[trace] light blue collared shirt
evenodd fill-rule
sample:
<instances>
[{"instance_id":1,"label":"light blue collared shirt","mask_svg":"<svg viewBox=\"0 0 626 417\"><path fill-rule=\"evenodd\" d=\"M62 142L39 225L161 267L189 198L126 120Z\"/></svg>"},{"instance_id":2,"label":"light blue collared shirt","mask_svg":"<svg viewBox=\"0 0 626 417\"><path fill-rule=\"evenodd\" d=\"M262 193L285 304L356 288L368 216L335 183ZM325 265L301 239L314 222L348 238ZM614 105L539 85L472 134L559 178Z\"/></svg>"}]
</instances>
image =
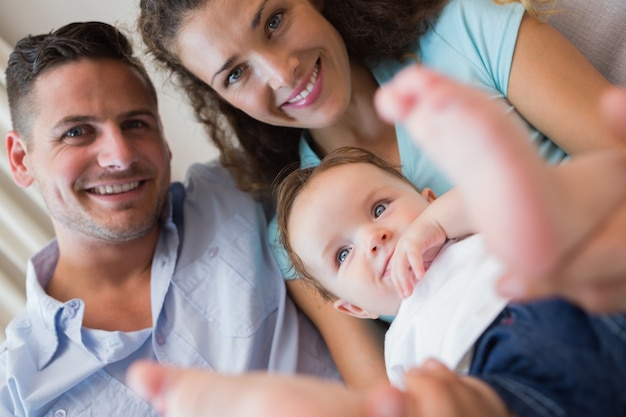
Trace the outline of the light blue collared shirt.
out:
<instances>
[{"instance_id":1,"label":"light blue collared shirt","mask_svg":"<svg viewBox=\"0 0 626 417\"><path fill-rule=\"evenodd\" d=\"M54 271L59 255L58 243L54 240L30 260L27 276L27 307L7 326L7 340L0 349L0 416L157 416L156 412L125 385L124 378L128 365L138 358L155 359L164 364L199 367L226 373L238 373L259 368L282 373L302 372L333 379L340 379L325 344L317 331L287 297L283 281L266 244L266 220L260 205L236 188L229 174L219 165L212 163L190 167L185 189L175 184L172 201L163 212L161 232L152 265L151 288L153 328L128 333L103 331L83 328L84 302L78 298L62 303L48 296L44 290ZM184 220L175 224L173 218Z\"/></svg>"}]
</instances>

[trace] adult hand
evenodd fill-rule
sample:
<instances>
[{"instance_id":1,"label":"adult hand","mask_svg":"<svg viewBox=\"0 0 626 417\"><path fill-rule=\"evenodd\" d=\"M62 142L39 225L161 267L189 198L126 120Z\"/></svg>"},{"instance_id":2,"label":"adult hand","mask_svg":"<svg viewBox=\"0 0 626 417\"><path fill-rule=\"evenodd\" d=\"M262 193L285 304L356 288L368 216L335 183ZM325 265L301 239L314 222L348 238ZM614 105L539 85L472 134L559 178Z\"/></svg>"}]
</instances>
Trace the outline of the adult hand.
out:
<instances>
[{"instance_id":1,"label":"adult hand","mask_svg":"<svg viewBox=\"0 0 626 417\"><path fill-rule=\"evenodd\" d=\"M566 257L554 273L541 279L533 279L512 275L504 277L498 284L498 289L502 294L521 300L541 298L557 295L562 296L591 312L599 313L626 312L626 202L591 235Z\"/></svg>"},{"instance_id":2,"label":"adult hand","mask_svg":"<svg viewBox=\"0 0 626 417\"><path fill-rule=\"evenodd\" d=\"M199 369L182 369L167 367L154 363L140 361L132 365L127 374L127 381L130 387L143 398L150 402L157 411L165 417L295 417L361 417L365 414L363 397L339 383L304 376L287 376L262 372L252 372L240 375L226 375Z\"/></svg>"},{"instance_id":3,"label":"adult hand","mask_svg":"<svg viewBox=\"0 0 626 417\"><path fill-rule=\"evenodd\" d=\"M442 364L434 360L428 360L421 367L408 371L405 376L406 391L400 391L389 386L381 387L369 396L366 403L367 417L506 417L512 415L506 406L494 390L478 379L458 375L451 371Z\"/></svg>"}]
</instances>

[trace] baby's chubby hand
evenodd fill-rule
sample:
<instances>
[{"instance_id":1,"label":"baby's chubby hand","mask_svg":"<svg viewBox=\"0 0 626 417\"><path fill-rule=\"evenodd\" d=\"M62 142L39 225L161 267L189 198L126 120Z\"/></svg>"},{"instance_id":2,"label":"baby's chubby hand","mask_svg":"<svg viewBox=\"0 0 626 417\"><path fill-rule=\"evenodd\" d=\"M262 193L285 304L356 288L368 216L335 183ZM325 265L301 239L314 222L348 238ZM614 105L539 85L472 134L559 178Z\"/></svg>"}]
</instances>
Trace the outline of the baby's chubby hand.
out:
<instances>
[{"instance_id":1,"label":"baby's chubby hand","mask_svg":"<svg viewBox=\"0 0 626 417\"><path fill-rule=\"evenodd\" d=\"M436 256L447 239L446 233L439 224L423 213L422 215L418 216L398 240L394 253L390 262L391 266L391 279L400 297L405 298L411 295L416 284L423 276L429 265Z\"/></svg>"}]
</instances>

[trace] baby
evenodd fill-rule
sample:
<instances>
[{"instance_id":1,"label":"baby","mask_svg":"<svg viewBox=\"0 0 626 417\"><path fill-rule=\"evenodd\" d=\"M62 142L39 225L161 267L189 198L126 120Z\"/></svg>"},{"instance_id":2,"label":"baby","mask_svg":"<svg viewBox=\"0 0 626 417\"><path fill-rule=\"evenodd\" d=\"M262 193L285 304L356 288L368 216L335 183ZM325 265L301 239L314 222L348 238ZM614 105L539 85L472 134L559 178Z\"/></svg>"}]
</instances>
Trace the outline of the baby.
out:
<instances>
[{"instance_id":1,"label":"baby","mask_svg":"<svg viewBox=\"0 0 626 417\"><path fill-rule=\"evenodd\" d=\"M405 371L421 364L427 357L435 357L449 367L469 376L463 379L490 399L491 411L505 408L516 415L622 415L626 407L626 399L621 394L626 386L625 341L613 330L624 316L591 316L564 300L554 299L521 305L498 296L493 289L497 280L506 273L546 276L596 224L598 216L609 212L620 201L605 184L625 169L621 156L600 155L602 165L590 158L555 168L546 166L527 143L522 128L503 116L496 104L489 105L477 91L449 88L436 77L426 78L418 90L435 92L390 103L392 112L410 112L415 100L422 100L420 114L407 118L407 126L415 137L438 137L438 144L422 144L439 161L459 187L437 199L429 189L418 191L398 171L368 152L357 149L342 149L327 156L318 167L294 172L280 185L278 205L279 226L285 247L299 276L310 281L342 312L366 319L386 315L396 316L386 337L386 363L391 382L401 387ZM571 205L572 209L562 213L557 208ZM497 245L504 240L514 240L515 244ZM497 157L483 159L480 154L491 154ZM479 230L482 234L463 238ZM601 168L590 169L590 162Z\"/></svg>"}]
</instances>

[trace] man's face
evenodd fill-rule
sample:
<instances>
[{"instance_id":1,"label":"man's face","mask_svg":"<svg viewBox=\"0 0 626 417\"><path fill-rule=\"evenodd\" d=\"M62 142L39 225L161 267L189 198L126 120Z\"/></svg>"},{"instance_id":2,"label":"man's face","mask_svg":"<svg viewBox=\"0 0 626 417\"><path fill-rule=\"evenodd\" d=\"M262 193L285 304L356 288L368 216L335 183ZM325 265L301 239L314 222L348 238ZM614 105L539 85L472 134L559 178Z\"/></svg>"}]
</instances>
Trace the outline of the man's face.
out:
<instances>
[{"instance_id":1,"label":"man's face","mask_svg":"<svg viewBox=\"0 0 626 417\"><path fill-rule=\"evenodd\" d=\"M14 132L8 133L7 148L14 179L18 185L26 187L36 182L50 213L57 236L71 234L111 241L128 241L145 235L155 227L167 192L170 180L170 151L163 137L156 103L143 79L130 67L113 60L82 60L50 69L39 78L34 90L36 107L33 117L33 136L29 143Z\"/></svg>"}]
</instances>

